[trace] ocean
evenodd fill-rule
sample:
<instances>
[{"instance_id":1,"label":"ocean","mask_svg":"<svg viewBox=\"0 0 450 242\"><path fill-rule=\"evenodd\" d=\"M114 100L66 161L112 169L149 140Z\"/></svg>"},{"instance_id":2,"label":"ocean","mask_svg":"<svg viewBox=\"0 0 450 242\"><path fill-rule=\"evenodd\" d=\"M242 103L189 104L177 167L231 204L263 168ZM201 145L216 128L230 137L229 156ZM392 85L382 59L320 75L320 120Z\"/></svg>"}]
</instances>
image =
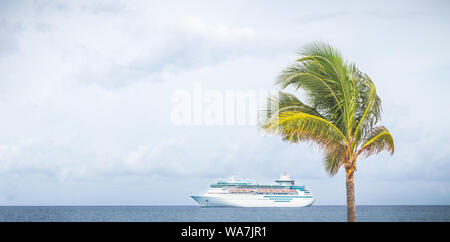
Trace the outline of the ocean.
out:
<instances>
[{"instance_id":1,"label":"ocean","mask_svg":"<svg viewBox=\"0 0 450 242\"><path fill-rule=\"evenodd\" d=\"M311 207L295 208L201 208L197 206L0 206L0 222L6 222L341 222L346 221L346 206L335 206L315 205ZM446 205L440 206L430 206L426 205L416 206L411 205L377 206L365 205L367 206L357 206L357 215L358 221L377 222L450 222L450 206Z\"/></svg>"}]
</instances>

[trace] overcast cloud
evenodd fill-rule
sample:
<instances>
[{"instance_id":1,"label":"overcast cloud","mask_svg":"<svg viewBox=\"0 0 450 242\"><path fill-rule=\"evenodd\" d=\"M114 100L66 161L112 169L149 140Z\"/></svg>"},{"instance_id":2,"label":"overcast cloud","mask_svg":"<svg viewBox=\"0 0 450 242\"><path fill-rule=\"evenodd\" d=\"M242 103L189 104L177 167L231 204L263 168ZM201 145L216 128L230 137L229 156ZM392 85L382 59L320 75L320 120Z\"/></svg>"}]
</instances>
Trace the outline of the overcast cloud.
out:
<instances>
[{"instance_id":1,"label":"overcast cloud","mask_svg":"<svg viewBox=\"0 0 450 242\"><path fill-rule=\"evenodd\" d=\"M197 82L206 90L276 90L274 80L283 67L291 63L300 47L312 41L326 41L337 47L349 61L353 61L374 80L383 103L383 124L390 129L394 137L396 148L394 156L383 154L359 161L356 177L357 204L450 204L449 92L450 58L450 4L446 1L375 1L371 3L356 1L219 1L136 1L0 1L0 12L0 205L119 205L196 204L187 196L204 192L217 178L234 175L260 182L271 182L285 171L312 190L319 204L345 204L345 180L341 171L336 177L328 178L322 166L320 151L305 144L290 144L282 142L279 137L263 136L256 126L176 126L171 122L172 94L179 89L191 92Z\"/></svg>"}]
</instances>

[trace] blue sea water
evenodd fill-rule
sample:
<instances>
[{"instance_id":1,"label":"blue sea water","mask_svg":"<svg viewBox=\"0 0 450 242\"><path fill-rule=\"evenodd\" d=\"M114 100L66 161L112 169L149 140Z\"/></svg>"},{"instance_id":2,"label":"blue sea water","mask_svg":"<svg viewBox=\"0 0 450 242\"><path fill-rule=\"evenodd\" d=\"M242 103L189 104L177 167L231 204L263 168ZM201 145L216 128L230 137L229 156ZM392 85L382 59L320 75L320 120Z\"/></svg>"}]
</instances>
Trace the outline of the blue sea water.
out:
<instances>
[{"instance_id":1,"label":"blue sea water","mask_svg":"<svg viewBox=\"0 0 450 242\"><path fill-rule=\"evenodd\" d=\"M114 221L137 222L143 221L156 222L298 222L346 221L346 206L326 206L316 205L311 207L295 208L201 208L197 206L0 206L0 221L17 222L27 221L44 222L107 222ZM424 221L443 222L450 222L450 206L371 206L357 206L357 213L358 221L416 222Z\"/></svg>"}]
</instances>

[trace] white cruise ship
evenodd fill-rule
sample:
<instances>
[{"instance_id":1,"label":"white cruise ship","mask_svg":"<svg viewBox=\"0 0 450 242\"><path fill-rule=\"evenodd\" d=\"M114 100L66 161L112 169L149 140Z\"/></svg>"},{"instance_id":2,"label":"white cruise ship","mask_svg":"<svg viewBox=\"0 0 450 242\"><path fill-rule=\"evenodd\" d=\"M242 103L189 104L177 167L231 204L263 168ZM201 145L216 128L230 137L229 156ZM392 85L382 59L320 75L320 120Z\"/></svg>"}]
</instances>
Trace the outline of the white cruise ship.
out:
<instances>
[{"instance_id":1,"label":"white cruise ship","mask_svg":"<svg viewBox=\"0 0 450 242\"><path fill-rule=\"evenodd\" d=\"M210 185L210 188L206 194L198 196L190 196L202 207L300 207L311 206L314 201L313 195L303 186L295 185L295 181L286 174L281 176L279 180L275 180L276 184L269 185L252 183L247 181L237 180L233 177L227 180L220 179L217 183Z\"/></svg>"}]
</instances>

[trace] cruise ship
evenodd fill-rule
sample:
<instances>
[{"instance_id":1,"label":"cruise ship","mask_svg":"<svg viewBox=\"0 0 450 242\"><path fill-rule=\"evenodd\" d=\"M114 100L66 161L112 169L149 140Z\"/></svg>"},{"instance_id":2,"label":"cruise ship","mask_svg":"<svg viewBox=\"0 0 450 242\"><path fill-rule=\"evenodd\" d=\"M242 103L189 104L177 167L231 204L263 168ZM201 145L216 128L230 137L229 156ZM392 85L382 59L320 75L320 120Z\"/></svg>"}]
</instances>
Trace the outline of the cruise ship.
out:
<instances>
[{"instance_id":1,"label":"cruise ship","mask_svg":"<svg viewBox=\"0 0 450 242\"><path fill-rule=\"evenodd\" d=\"M233 177L226 180L220 179L217 183L211 184L207 194L196 196L190 196L202 207L304 207L313 205L314 199L312 193L306 189L304 185L295 185L295 181L288 175L284 174L277 180L275 180L275 184L269 185L252 183L246 180L237 180Z\"/></svg>"}]
</instances>

